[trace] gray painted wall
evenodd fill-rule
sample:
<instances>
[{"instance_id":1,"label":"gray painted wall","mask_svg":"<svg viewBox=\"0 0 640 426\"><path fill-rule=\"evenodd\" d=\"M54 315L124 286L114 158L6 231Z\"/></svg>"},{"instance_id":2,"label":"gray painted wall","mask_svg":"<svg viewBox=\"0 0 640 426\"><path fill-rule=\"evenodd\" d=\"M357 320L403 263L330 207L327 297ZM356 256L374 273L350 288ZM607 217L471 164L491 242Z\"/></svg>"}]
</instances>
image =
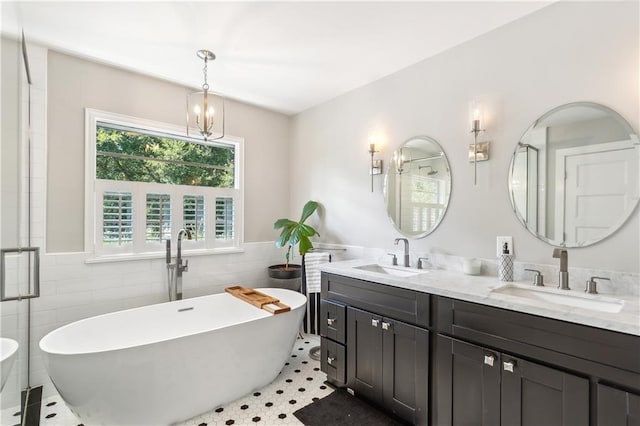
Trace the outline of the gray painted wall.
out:
<instances>
[{"instance_id":1,"label":"gray painted wall","mask_svg":"<svg viewBox=\"0 0 640 426\"><path fill-rule=\"evenodd\" d=\"M84 108L91 108L180 125L184 124L185 96L192 90L168 82L49 50L48 63L47 215L46 239L47 252L82 252L84 248ZM276 238L271 224L278 218L286 216L289 199L289 187L287 171L289 162L289 136L290 120L288 116L228 99L226 106L226 134L245 138L245 242L267 241Z\"/></svg>"},{"instance_id":2,"label":"gray painted wall","mask_svg":"<svg viewBox=\"0 0 640 426\"><path fill-rule=\"evenodd\" d=\"M399 236L387 218L382 197L383 177L376 177L375 192L370 193L368 134L376 129L386 136L386 145L376 158L383 158L385 170L389 166L392 153L402 142L416 135L429 135L441 144L450 161L453 179L451 204L439 228L425 239L411 241L412 252L420 255L432 252L495 259L496 235L514 236L516 260L553 265L552 247L538 240L526 231L513 213L508 194L508 170L515 144L533 121L554 107L574 101L596 101L617 110L638 132L639 122L639 3L627 2L559 2L528 16L296 116L292 125L291 211L296 213L307 198L315 199L323 204L320 232L323 241L394 250L393 239ZM569 266L635 272L639 271L640 222L637 208L631 219L613 236L593 246L569 251ZM466 159L467 145L472 142L468 105L475 97L487 105L486 126L492 143L490 161L478 164L478 184L473 186L473 167Z\"/></svg>"}]
</instances>

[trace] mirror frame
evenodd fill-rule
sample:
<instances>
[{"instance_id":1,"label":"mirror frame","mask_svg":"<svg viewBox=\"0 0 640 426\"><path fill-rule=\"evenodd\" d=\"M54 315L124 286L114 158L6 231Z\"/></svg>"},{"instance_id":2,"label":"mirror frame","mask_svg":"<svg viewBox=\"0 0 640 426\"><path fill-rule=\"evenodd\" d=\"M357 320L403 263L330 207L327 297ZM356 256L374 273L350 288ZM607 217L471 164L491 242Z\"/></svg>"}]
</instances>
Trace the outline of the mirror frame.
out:
<instances>
[{"instance_id":1,"label":"mirror frame","mask_svg":"<svg viewBox=\"0 0 640 426\"><path fill-rule=\"evenodd\" d=\"M583 106L597 108L606 112L618 121L625 124L629 128L631 140L635 136L637 142L637 133L630 123L616 111L608 107L598 103L586 101L582 101L563 104L551 109L540 116L524 131L516 144L509 167L508 184L509 197L512 209L518 220L529 233L538 239L554 247L569 248L577 248L590 246L602 241L610 237L620 230L624 225L633 215L640 203L640 197L629 211L627 216L619 219L611 225L606 234L601 237L581 243L569 243L571 244L560 243L532 230L528 225L526 221L516 205L513 188L513 177L516 157L519 151L520 145L524 137L542 121L559 111L572 107L578 107Z\"/></svg>"},{"instance_id":2,"label":"mirror frame","mask_svg":"<svg viewBox=\"0 0 640 426\"><path fill-rule=\"evenodd\" d=\"M413 137L406 140L393 151L392 156L388 161L388 167L384 177L383 192L384 206L389 220L395 229L402 235L407 238L416 239L424 238L434 232L440 225L445 217L450 205L452 189L452 176L450 164L446 153L440 144L435 139L422 135ZM421 140L433 144L439 148L449 177L447 188L448 195L445 207L443 212L431 229L418 234L413 235L407 234L397 226L396 222L389 212L388 205L388 194L389 174L392 168L394 162L393 157L396 152L408 143L415 140Z\"/></svg>"}]
</instances>

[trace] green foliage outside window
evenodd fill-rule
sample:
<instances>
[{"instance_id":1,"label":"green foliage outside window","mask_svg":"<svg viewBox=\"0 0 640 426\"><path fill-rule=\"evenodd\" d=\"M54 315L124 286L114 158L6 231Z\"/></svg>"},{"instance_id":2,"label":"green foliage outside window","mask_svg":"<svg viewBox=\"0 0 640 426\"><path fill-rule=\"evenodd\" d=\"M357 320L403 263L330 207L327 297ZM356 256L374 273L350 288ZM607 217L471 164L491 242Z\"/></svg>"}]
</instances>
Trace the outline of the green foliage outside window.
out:
<instances>
[{"instance_id":1,"label":"green foliage outside window","mask_svg":"<svg viewBox=\"0 0 640 426\"><path fill-rule=\"evenodd\" d=\"M213 146L119 129L98 125L96 137L96 179L173 184L225 188L232 188L234 184L234 148L230 146Z\"/></svg>"}]
</instances>

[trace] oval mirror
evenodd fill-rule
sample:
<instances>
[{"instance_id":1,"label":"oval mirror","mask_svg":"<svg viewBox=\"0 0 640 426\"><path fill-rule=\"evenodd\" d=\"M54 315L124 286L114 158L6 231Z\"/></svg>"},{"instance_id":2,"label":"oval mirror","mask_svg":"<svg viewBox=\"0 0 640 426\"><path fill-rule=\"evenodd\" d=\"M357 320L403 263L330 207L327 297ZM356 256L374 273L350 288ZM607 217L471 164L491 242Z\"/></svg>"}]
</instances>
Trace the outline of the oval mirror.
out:
<instances>
[{"instance_id":1,"label":"oval mirror","mask_svg":"<svg viewBox=\"0 0 640 426\"><path fill-rule=\"evenodd\" d=\"M512 159L509 177L509 189L512 206L519 220L532 234L551 245L565 247L579 247L593 244L609 236L622 226L635 209L639 198L639 177L640 147L634 130L618 113L602 105L586 102L580 102L563 105L548 112L534 122L521 138L517 145Z\"/></svg>"},{"instance_id":2,"label":"oval mirror","mask_svg":"<svg viewBox=\"0 0 640 426\"><path fill-rule=\"evenodd\" d=\"M431 233L439 224L442 220L448 207L451 189L451 176L448 160L440 145L434 140L426 136L412 137L405 142L395 151L385 176L384 189L385 203L388 215L395 227L402 235L412 238L421 238Z\"/></svg>"}]
</instances>

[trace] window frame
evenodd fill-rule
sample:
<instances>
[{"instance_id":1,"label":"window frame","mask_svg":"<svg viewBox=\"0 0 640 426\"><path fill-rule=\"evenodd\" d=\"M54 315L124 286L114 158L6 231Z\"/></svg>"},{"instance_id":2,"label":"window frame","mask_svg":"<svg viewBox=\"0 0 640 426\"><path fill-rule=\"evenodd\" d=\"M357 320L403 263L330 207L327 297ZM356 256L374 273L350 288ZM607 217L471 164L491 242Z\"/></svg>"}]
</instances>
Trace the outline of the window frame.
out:
<instances>
[{"instance_id":1,"label":"window frame","mask_svg":"<svg viewBox=\"0 0 640 426\"><path fill-rule=\"evenodd\" d=\"M185 127L85 107L85 251L94 254L94 260L118 257L125 261L135 258L163 257L165 253L164 243L146 242L146 226L136 228L135 224L146 223L146 217L136 217L136 212L145 211L147 193L167 193L171 195L172 236L178 233L177 223L183 220L183 195L205 195L205 222L206 236L204 241L183 241L183 252L193 254L212 254L242 251L241 246L244 240L244 138L226 135L223 139L211 142L211 145L223 144L233 146L235 151L233 188L223 188L138 182L96 179L96 141L97 127L99 123L109 124L137 129L142 133L162 134L186 141L192 140L202 144L202 141L187 136ZM102 195L104 191L128 191L133 193L134 227L134 241L131 247L108 247L102 244ZM230 240L216 240L215 235L215 202L218 197L232 197L234 201L234 238Z\"/></svg>"}]
</instances>

